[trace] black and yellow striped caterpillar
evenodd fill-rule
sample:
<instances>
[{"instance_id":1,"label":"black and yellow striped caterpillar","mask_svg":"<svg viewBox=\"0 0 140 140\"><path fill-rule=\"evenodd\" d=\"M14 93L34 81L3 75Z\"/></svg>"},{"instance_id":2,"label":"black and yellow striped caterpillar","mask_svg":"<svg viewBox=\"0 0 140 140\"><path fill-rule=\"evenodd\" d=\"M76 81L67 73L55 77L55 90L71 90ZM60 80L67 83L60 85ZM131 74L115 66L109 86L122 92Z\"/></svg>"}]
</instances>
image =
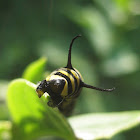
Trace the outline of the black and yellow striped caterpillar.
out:
<instances>
[{"instance_id":1,"label":"black and yellow striped caterpillar","mask_svg":"<svg viewBox=\"0 0 140 140\"><path fill-rule=\"evenodd\" d=\"M73 109L77 98L80 94L80 92L83 86L84 87L89 88L101 91L107 91L109 92L114 90L114 88L110 89L103 89L92 86L87 84L83 82L83 79L80 73L77 69L73 68L71 62L71 52L73 43L76 38L80 37L80 34L72 39L69 49L68 60L67 65L66 67L57 69L54 71L48 76L47 76L45 80L41 81L36 90L38 94L39 98L46 92L50 95L50 100L47 104L51 107L58 107L58 108L65 116L69 116L71 113Z\"/></svg>"}]
</instances>

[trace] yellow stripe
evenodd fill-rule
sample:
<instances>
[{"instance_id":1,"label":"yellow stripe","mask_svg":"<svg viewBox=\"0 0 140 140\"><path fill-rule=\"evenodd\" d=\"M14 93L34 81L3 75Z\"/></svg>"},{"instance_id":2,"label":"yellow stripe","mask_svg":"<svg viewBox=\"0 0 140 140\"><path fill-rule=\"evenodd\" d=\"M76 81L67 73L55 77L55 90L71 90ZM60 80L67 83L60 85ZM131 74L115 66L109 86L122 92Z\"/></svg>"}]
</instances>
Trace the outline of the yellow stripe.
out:
<instances>
[{"instance_id":1,"label":"yellow stripe","mask_svg":"<svg viewBox=\"0 0 140 140\"><path fill-rule=\"evenodd\" d=\"M61 94L62 97L64 97L68 95L68 83L66 79L65 81L65 85Z\"/></svg>"},{"instance_id":2,"label":"yellow stripe","mask_svg":"<svg viewBox=\"0 0 140 140\"><path fill-rule=\"evenodd\" d=\"M46 77L46 81L49 81L51 75L50 75Z\"/></svg>"},{"instance_id":3,"label":"yellow stripe","mask_svg":"<svg viewBox=\"0 0 140 140\"><path fill-rule=\"evenodd\" d=\"M80 72L75 68L74 69L79 75L82 81L83 81L83 78Z\"/></svg>"},{"instance_id":4,"label":"yellow stripe","mask_svg":"<svg viewBox=\"0 0 140 140\"><path fill-rule=\"evenodd\" d=\"M50 79L50 77L54 76L52 75L56 76L54 74L58 71L53 71L51 74L46 77L46 81L49 81Z\"/></svg>"},{"instance_id":5,"label":"yellow stripe","mask_svg":"<svg viewBox=\"0 0 140 140\"><path fill-rule=\"evenodd\" d=\"M78 75L74 70L70 69L69 69L74 76L77 80L77 85L78 83L77 87L79 87L80 83L80 79Z\"/></svg>"},{"instance_id":6,"label":"yellow stripe","mask_svg":"<svg viewBox=\"0 0 140 140\"><path fill-rule=\"evenodd\" d=\"M66 79L58 75L49 75L46 79L46 81L49 81L55 79L64 79L64 80Z\"/></svg>"},{"instance_id":7,"label":"yellow stripe","mask_svg":"<svg viewBox=\"0 0 140 140\"><path fill-rule=\"evenodd\" d=\"M60 72L70 78L70 79L72 86L72 94L75 90L75 87L74 78L68 73L62 69L59 69L58 72Z\"/></svg>"}]
</instances>

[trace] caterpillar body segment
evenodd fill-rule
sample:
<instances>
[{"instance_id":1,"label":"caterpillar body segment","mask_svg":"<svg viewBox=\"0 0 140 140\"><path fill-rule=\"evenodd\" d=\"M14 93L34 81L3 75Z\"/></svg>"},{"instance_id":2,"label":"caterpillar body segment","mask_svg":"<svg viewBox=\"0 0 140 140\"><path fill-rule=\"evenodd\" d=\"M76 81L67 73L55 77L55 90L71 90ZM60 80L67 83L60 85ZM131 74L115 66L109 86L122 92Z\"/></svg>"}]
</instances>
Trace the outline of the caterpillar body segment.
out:
<instances>
[{"instance_id":1,"label":"caterpillar body segment","mask_svg":"<svg viewBox=\"0 0 140 140\"><path fill-rule=\"evenodd\" d=\"M83 79L79 71L72 66L71 61L71 52L73 43L76 38L80 37L80 34L72 39L69 49L67 66L66 67L57 69L54 71L48 76L47 76L45 80L41 81L42 82L38 85L36 90L39 98L46 92L49 94L51 99L50 100L47 104L51 107L58 107L58 108L65 116L69 116L71 114L77 99L77 98L80 94L82 87L89 88L101 91L105 91L110 92L114 90L116 88L108 89L104 89L92 86L87 84L83 82Z\"/></svg>"}]
</instances>

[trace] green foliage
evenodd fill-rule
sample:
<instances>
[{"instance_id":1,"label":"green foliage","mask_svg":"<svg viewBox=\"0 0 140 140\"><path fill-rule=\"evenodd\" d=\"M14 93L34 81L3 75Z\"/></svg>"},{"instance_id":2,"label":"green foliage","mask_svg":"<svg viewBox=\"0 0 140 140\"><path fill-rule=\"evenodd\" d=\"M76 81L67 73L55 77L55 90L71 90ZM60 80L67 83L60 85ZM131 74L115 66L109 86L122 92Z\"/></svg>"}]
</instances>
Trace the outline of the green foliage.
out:
<instances>
[{"instance_id":1,"label":"green foliage","mask_svg":"<svg viewBox=\"0 0 140 140\"><path fill-rule=\"evenodd\" d=\"M48 96L44 96L44 100L40 100L37 95L35 91L36 85L33 84L26 80L22 79L18 79L13 81L10 85L8 89L8 97L7 95L8 106L12 116L14 124L13 125L13 140L18 140L20 136L22 140L30 140L40 136L58 136L64 138L64 139L73 140L75 139L73 132L71 128L64 117L58 112L57 112L53 109L47 106Z\"/></svg>"},{"instance_id":2,"label":"green foliage","mask_svg":"<svg viewBox=\"0 0 140 140\"><path fill-rule=\"evenodd\" d=\"M22 77L25 79L26 79L34 83L36 83L44 78L43 74L45 70L45 67L47 60L46 58L42 58L30 64L25 70Z\"/></svg>"}]
</instances>

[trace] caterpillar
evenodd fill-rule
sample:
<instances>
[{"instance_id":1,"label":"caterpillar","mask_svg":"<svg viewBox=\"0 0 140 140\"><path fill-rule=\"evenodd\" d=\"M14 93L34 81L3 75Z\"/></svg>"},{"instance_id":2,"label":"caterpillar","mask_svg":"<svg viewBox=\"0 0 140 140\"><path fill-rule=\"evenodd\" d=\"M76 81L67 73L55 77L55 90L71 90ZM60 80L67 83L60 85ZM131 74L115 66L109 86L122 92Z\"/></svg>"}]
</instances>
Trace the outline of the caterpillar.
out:
<instances>
[{"instance_id":1,"label":"caterpillar","mask_svg":"<svg viewBox=\"0 0 140 140\"><path fill-rule=\"evenodd\" d=\"M50 98L49 102L46 104L51 107L58 107L59 111L66 116L70 116L75 105L77 99L80 94L81 90L83 87L97 90L102 91L112 92L115 88L108 89L104 89L100 88L84 83L83 79L79 71L72 66L71 61L71 52L74 40L81 36L82 35L77 35L77 36L73 38L70 44L68 56L67 66L62 68L57 69L50 74L51 75L47 76L45 80L41 81L39 85L37 86L36 91L38 95L39 99L46 91L49 94Z\"/></svg>"}]
</instances>

